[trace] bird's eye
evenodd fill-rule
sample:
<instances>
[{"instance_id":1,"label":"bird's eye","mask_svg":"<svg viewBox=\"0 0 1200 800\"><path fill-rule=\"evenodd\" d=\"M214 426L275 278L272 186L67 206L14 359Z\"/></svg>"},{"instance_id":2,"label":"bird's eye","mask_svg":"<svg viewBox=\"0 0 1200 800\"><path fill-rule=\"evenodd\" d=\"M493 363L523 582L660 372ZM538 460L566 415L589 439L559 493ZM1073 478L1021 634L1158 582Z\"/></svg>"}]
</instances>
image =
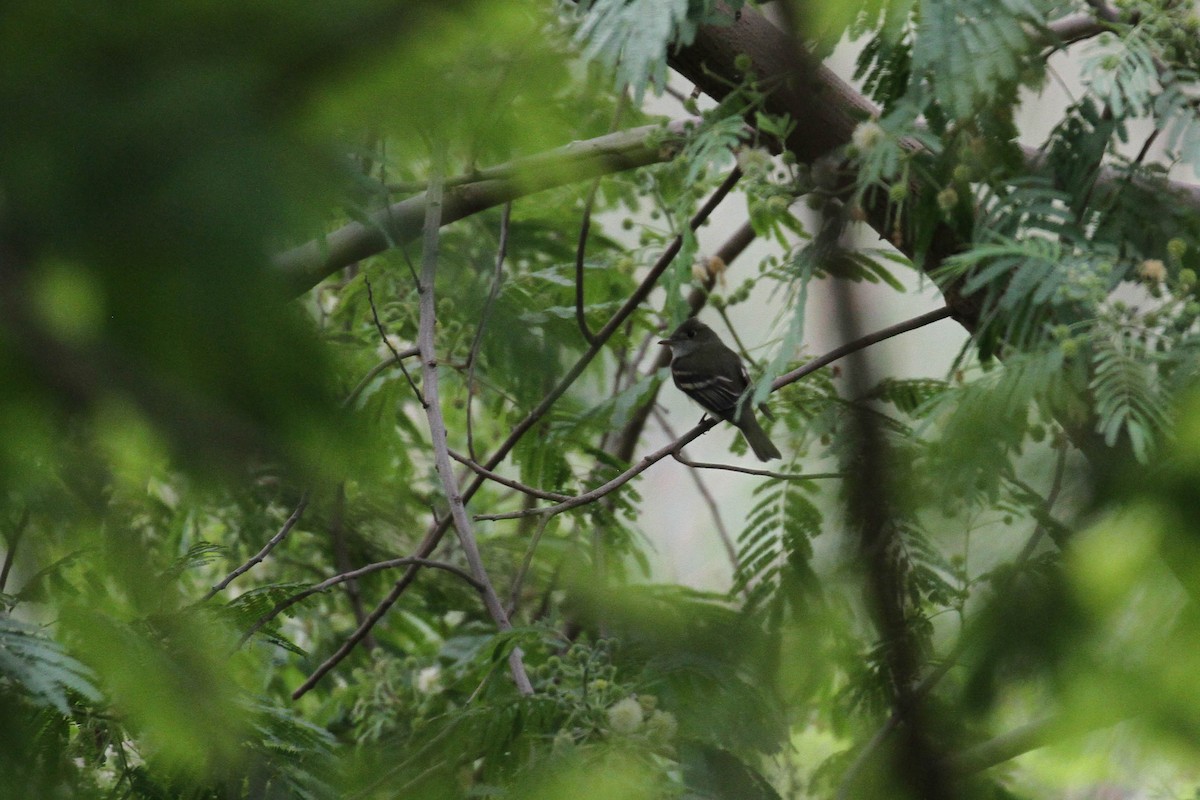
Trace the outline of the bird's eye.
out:
<instances>
[{"instance_id":1,"label":"bird's eye","mask_svg":"<svg viewBox=\"0 0 1200 800\"><path fill-rule=\"evenodd\" d=\"M687 335L688 335L689 338L694 338L696 334L697 333L693 330L694 331L689 331Z\"/></svg>"}]
</instances>

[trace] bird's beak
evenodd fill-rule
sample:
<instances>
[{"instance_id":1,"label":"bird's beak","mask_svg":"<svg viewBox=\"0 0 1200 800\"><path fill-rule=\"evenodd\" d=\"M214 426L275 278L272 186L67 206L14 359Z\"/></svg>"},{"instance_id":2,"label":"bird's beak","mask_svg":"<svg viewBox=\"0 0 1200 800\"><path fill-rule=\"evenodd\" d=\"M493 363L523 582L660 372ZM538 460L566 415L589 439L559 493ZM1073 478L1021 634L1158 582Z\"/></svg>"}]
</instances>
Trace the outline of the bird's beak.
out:
<instances>
[{"instance_id":1,"label":"bird's beak","mask_svg":"<svg viewBox=\"0 0 1200 800\"><path fill-rule=\"evenodd\" d=\"M658 341L658 344L661 345L667 346L671 346L672 342L670 339L664 339Z\"/></svg>"}]
</instances>

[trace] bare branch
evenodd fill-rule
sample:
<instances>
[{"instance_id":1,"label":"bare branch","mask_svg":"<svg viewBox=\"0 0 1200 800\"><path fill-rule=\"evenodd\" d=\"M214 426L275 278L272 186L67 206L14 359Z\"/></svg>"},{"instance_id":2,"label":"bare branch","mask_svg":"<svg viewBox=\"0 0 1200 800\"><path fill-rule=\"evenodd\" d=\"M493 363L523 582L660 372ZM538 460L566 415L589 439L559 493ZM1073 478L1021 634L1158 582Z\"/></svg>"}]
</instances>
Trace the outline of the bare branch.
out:
<instances>
[{"instance_id":1,"label":"bare branch","mask_svg":"<svg viewBox=\"0 0 1200 800\"><path fill-rule=\"evenodd\" d=\"M746 6L731 24L701 26L692 44L672 52L667 63L719 102L727 97L747 74L771 89L763 99L766 113L783 114L806 123L795 127L784 145L802 162L812 162L848 144L859 122L879 114L878 108L809 53L790 44L790 36L760 12ZM887 191L874 193L864 208L868 223L888 241L896 225L897 210L888 200ZM926 272L936 269L946 257L960 250L964 245L948 227L942 226L934 232L929 249L917 265ZM979 320L980 306L951 286L943 288L947 301L956 311L955 320L972 331ZM1162 180L1152 186L1169 192L1188 208L1200 209L1200 185ZM1104 191L1116 186L1124 174L1106 167L1101 170L1098 186ZM1033 147L1024 147L1023 154L1028 168L1034 168L1043 156ZM913 258L913 242L901 242L898 249ZM749 70L740 69L735 62L749 59Z\"/></svg>"},{"instance_id":2,"label":"bare branch","mask_svg":"<svg viewBox=\"0 0 1200 800\"><path fill-rule=\"evenodd\" d=\"M719 420L706 419L678 439L647 455L631 467L605 483L587 492L570 498L555 505L497 514L475 515L474 520L492 520L516 519L529 516L544 515L551 516L592 502L619 488L654 464L672 453L675 449L686 445L717 425Z\"/></svg>"},{"instance_id":3,"label":"bare branch","mask_svg":"<svg viewBox=\"0 0 1200 800\"><path fill-rule=\"evenodd\" d=\"M352 571L352 563L347 545L346 528L346 502L345 481L337 485L332 510L330 514L329 529L334 566L340 573ZM357 624L361 624L366 616L361 591L357 580L350 579L345 582L345 591ZM371 650L376 646L373 637L367 635L362 642L365 649Z\"/></svg>"},{"instance_id":4,"label":"bare branch","mask_svg":"<svg viewBox=\"0 0 1200 800\"><path fill-rule=\"evenodd\" d=\"M772 384L772 392L792 383L809 374L831 363L872 345L935 322L952 317L955 313L948 307L943 307L854 340L845 345L840 346L794 370L778 377Z\"/></svg>"},{"instance_id":5,"label":"bare branch","mask_svg":"<svg viewBox=\"0 0 1200 800\"><path fill-rule=\"evenodd\" d=\"M263 561L288 535L294 526L298 522L307 506L309 499L309 491L304 491L296 507L280 529L266 544L262 549L246 562L234 570L205 594L200 602L205 602L227 587L233 581Z\"/></svg>"},{"instance_id":6,"label":"bare branch","mask_svg":"<svg viewBox=\"0 0 1200 800\"><path fill-rule=\"evenodd\" d=\"M463 464L480 476L528 495L542 499L558 501L570 499L570 496L543 490L529 486L513 479L508 478L485 468L472 459L453 450L449 450L451 457Z\"/></svg>"},{"instance_id":7,"label":"bare branch","mask_svg":"<svg viewBox=\"0 0 1200 800\"><path fill-rule=\"evenodd\" d=\"M948 770L957 775L971 775L1005 762L1025 753L1042 747L1050 742L1053 728L1062 723L1057 717L1045 717L976 745L946 758L944 763Z\"/></svg>"},{"instance_id":8,"label":"bare branch","mask_svg":"<svg viewBox=\"0 0 1200 800\"><path fill-rule=\"evenodd\" d=\"M943 763L947 770L958 776L968 776L988 769L1045 746L1056 740L1066 739L1109 727L1131 717L1130 712L1119 704L1113 704L1105 708L1098 709L1094 715L1081 722L1070 720L1063 716L1047 716L946 757Z\"/></svg>"},{"instance_id":9,"label":"bare branch","mask_svg":"<svg viewBox=\"0 0 1200 800\"><path fill-rule=\"evenodd\" d=\"M511 587L509 602L507 611L510 616L515 613L518 606L521 590L537 547L551 518L547 516L542 516L527 549L521 565Z\"/></svg>"},{"instance_id":10,"label":"bare branch","mask_svg":"<svg viewBox=\"0 0 1200 800\"><path fill-rule=\"evenodd\" d=\"M506 632L512 629L511 623L487 574L458 483L455 477L448 450L447 433L440 403L435 338L436 316L435 280L438 257L439 233L442 200L440 186L435 178L428 191L427 213L421 263L422 269L419 289L420 303L418 346L421 352L422 372L427 402L426 414L430 430L436 470L439 476L458 538L473 576L482 587L482 595L486 608L499 629ZM519 693L531 696L533 689L525 670L521 648L514 647L509 656L510 668Z\"/></svg>"},{"instance_id":11,"label":"bare branch","mask_svg":"<svg viewBox=\"0 0 1200 800\"><path fill-rule=\"evenodd\" d=\"M841 479L846 477L846 473L839 472L823 473L788 473L742 467L734 465L709 462L696 462L689 459L677 450L671 454L675 460L684 465L697 469L709 469L729 471L749 475L796 481L807 480Z\"/></svg>"},{"instance_id":12,"label":"bare branch","mask_svg":"<svg viewBox=\"0 0 1200 800\"><path fill-rule=\"evenodd\" d=\"M373 563L335 575L296 594L277 604L268 612L261 617L239 638L239 648L256 633L287 609L316 594L322 593L343 583L351 582L373 573L402 566L407 567L418 565L422 567L446 571L460 578L478 592L482 592L483 586L466 571L457 566L434 560L412 557L403 557Z\"/></svg>"},{"instance_id":13,"label":"bare branch","mask_svg":"<svg viewBox=\"0 0 1200 800\"><path fill-rule=\"evenodd\" d=\"M1086 13L1074 13L1050 22L1045 29L1048 35L1041 44L1045 47L1057 48L1063 45L1067 45L1096 36L1109 29L1109 26L1098 20L1094 14Z\"/></svg>"},{"instance_id":14,"label":"bare branch","mask_svg":"<svg viewBox=\"0 0 1200 800\"><path fill-rule=\"evenodd\" d=\"M424 559L431 553L452 519L473 575L483 588L483 598L488 611L501 630L510 630L511 626L483 565L465 509L465 499L458 486L450 462L444 421L441 415L434 336L436 305L434 298L439 229L442 222L442 198L439 178L431 181L427 196L422 255L422 271L419 283L420 307L418 347L421 352L423 379L426 390L426 413L430 428L436 466L451 513L447 518L435 524L420 546L416 559ZM308 691L343 659L382 617L411 581L420 562L414 560L389 594L342 644L336 652L325 660L293 693L293 699L297 699ZM514 648L509 657L510 670L521 694L532 694L532 686L525 671L520 648ZM477 478L475 486L483 479Z\"/></svg>"},{"instance_id":15,"label":"bare branch","mask_svg":"<svg viewBox=\"0 0 1200 800\"><path fill-rule=\"evenodd\" d=\"M477 172L454 181L457 187L446 195L441 224L444 225L523 196L592 177L670 160L677 153L679 140L694 119L684 119L668 123L665 129L660 125L649 125L584 141ZM425 217L426 195L422 194L390 205L373 214L367 222L352 222L322 237L277 255L272 264L291 295L301 294L341 268L418 237Z\"/></svg>"},{"instance_id":16,"label":"bare branch","mask_svg":"<svg viewBox=\"0 0 1200 800\"><path fill-rule=\"evenodd\" d=\"M373 294L373 287L368 277L364 274L363 278L367 290L368 302L372 313L374 324L382 342L392 354L394 363L399 366L418 401L423 407L427 405L422 393L405 366L400 353L393 345L379 317Z\"/></svg>"},{"instance_id":17,"label":"bare branch","mask_svg":"<svg viewBox=\"0 0 1200 800\"><path fill-rule=\"evenodd\" d=\"M393 356L377 364L368 371L342 402L342 408L346 408L353 404L373 379L387 369L400 365L403 359L418 355L418 350L415 346L399 351L393 351Z\"/></svg>"}]
</instances>

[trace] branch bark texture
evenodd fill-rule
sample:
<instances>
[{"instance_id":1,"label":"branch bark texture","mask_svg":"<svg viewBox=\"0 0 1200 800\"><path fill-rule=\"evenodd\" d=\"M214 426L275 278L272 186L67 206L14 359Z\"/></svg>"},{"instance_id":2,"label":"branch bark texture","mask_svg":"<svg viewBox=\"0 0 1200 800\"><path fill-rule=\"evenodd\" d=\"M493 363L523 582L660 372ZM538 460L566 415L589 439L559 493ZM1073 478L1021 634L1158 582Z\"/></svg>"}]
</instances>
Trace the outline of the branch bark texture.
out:
<instances>
[{"instance_id":1,"label":"branch bark texture","mask_svg":"<svg viewBox=\"0 0 1200 800\"><path fill-rule=\"evenodd\" d=\"M556 150L517 160L453 180L443 199L441 222L442 226L525 195L590 178L670 160L677 154L677 143L691 119L673 121L666 126L650 125L569 144ZM421 234L428 197L427 192L391 204L374 213L368 222L351 222L326 235L276 255L272 264L291 297L303 293L337 270L399 244L416 239Z\"/></svg>"}]
</instances>

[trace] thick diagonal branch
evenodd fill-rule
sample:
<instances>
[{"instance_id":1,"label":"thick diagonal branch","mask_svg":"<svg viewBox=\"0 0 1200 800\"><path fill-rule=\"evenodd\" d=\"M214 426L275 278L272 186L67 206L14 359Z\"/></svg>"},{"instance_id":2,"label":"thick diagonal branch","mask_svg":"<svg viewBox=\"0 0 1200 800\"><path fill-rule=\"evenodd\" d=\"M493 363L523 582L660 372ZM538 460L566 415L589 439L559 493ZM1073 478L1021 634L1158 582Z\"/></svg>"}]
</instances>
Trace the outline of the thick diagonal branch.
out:
<instances>
[{"instance_id":1,"label":"thick diagonal branch","mask_svg":"<svg viewBox=\"0 0 1200 800\"><path fill-rule=\"evenodd\" d=\"M560 148L459 177L444 195L441 219L443 225L536 192L606 174L670 160L676 153L686 125L696 121L684 118L665 125L650 125L569 144ZM300 295L337 270L401 243L416 239L421 233L426 210L427 192L392 204L374 213L367 222L352 222L324 236L276 255L272 264L291 295Z\"/></svg>"}]
</instances>

